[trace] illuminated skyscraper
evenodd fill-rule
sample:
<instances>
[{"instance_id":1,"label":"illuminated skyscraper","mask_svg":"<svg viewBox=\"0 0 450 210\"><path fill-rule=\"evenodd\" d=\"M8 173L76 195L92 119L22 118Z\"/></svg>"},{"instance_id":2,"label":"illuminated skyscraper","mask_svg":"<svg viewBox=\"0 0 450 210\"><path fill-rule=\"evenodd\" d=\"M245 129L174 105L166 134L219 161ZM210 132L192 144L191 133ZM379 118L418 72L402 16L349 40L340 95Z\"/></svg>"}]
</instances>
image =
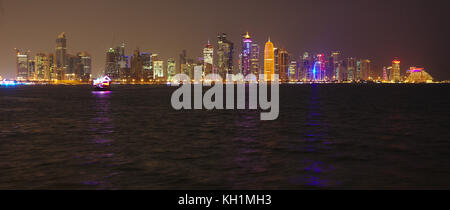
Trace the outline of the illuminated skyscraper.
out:
<instances>
[{"instance_id":1,"label":"illuminated skyscraper","mask_svg":"<svg viewBox=\"0 0 450 210\"><path fill-rule=\"evenodd\" d=\"M288 79L290 81L297 81L298 79L298 66L297 61L291 61L289 66Z\"/></svg>"},{"instance_id":2,"label":"illuminated skyscraper","mask_svg":"<svg viewBox=\"0 0 450 210\"><path fill-rule=\"evenodd\" d=\"M208 41L208 43L203 50L203 54L204 70L206 75L214 73L213 70L214 58L213 60L214 52L214 48L212 44Z\"/></svg>"},{"instance_id":3,"label":"illuminated skyscraper","mask_svg":"<svg viewBox=\"0 0 450 210\"><path fill-rule=\"evenodd\" d=\"M312 70L313 61L311 57L308 52L305 52L302 57L301 60L302 61L300 67L300 76L299 80L306 81L310 81L314 80L311 68Z\"/></svg>"},{"instance_id":4,"label":"illuminated skyscraper","mask_svg":"<svg viewBox=\"0 0 450 210\"><path fill-rule=\"evenodd\" d=\"M35 80L37 78L35 66L36 63L34 59L29 59L28 62L28 79L31 80Z\"/></svg>"},{"instance_id":5,"label":"illuminated skyscraper","mask_svg":"<svg viewBox=\"0 0 450 210\"><path fill-rule=\"evenodd\" d=\"M141 81L139 80L143 79L143 70L144 62L143 58L140 53L139 49L136 49L131 59L131 70L130 75L132 80L137 81Z\"/></svg>"},{"instance_id":6,"label":"illuminated skyscraper","mask_svg":"<svg viewBox=\"0 0 450 210\"><path fill-rule=\"evenodd\" d=\"M163 80L164 78L164 62L162 60L156 59L157 60L153 60L153 63L154 77L153 77L155 80L160 79L158 80Z\"/></svg>"},{"instance_id":7,"label":"illuminated skyscraper","mask_svg":"<svg viewBox=\"0 0 450 210\"><path fill-rule=\"evenodd\" d=\"M332 52L330 59L328 63L329 68L328 69L329 80L342 80L339 75L340 60L340 52Z\"/></svg>"},{"instance_id":8,"label":"illuminated skyscraper","mask_svg":"<svg viewBox=\"0 0 450 210\"><path fill-rule=\"evenodd\" d=\"M319 54L315 57L315 61L312 67L312 71L313 81L325 81L326 79L326 59L324 55L325 54Z\"/></svg>"},{"instance_id":9,"label":"illuminated skyscraper","mask_svg":"<svg viewBox=\"0 0 450 210\"><path fill-rule=\"evenodd\" d=\"M120 68L118 61L119 61L120 56L119 52L112 48L110 48L106 53L106 59L105 70L105 74L110 78L114 80L119 78Z\"/></svg>"},{"instance_id":10,"label":"illuminated skyscraper","mask_svg":"<svg viewBox=\"0 0 450 210\"><path fill-rule=\"evenodd\" d=\"M183 50L179 57L180 68L178 73L181 73L181 75L184 71L185 64L187 63L187 51L185 50Z\"/></svg>"},{"instance_id":11,"label":"illuminated skyscraper","mask_svg":"<svg viewBox=\"0 0 450 210\"><path fill-rule=\"evenodd\" d=\"M270 40L270 38L269 38L265 46L264 59L264 69L265 81L272 81L274 80L273 76L275 73L275 63L274 46L272 42Z\"/></svg>"},{"instance_id":12,"label":"illuminated skyscraper","mask_svg":"<svg viewBox=\"0 0 450 210\"><path fill-rule=\"evenodd\" d=\"M64 31L63 33L59 34L56 40L55 59L55 65L57 77L56 79L61 80L63 80L67 66L67 41L66 36Z\"/></svg>"},{"instance_id":13,"label":"illuminated skyscraper","mask_svg":"<svg viewBox=\"0 0 450 210\"><path fill-rule=\"evenodd\" d=\"M367 59L360 61L361 75L361 79L367 81L371 80L373 79L371 75L371 61Z\"/></svg>"},{"instance_id":14,"label":"illuminated skyscraper","mask_svg":"<svg viewBox=\"0 0 450 210\"><path fill-rule=\"evenodd\" d=\"M226 78L225 76L228 74L233 74L233 61L234 45L231 41L227 40L227 36L224 32L223 34L219 34L217 38L218 38L217 60L218 73L223 77L221 78Z\"/></svg>"},{"instance_id":15,"label":"illuminated skyscraper","mask_svg":"<svg viewBox=\"0 0 450 210\"><path fill-rule=\"evenodd\" d=\"M21 53L20 50L16 49L16 79L19 80L28 80L28 69L29 65L28 63L29 51L25 52L26 53Z\"/></svg>"},{"instance_id":16,"label":"illuminated skyscraper","mask_svg":"<svg viewBox=\"0 0 450 210\"><path fill-rule=\"evenodd\" d=\"M80 63L80 67L79 78L80 79L84 81L88 81L91 79L92 69L92 60L90 54L84 51L77 53L78 58Z\"/></svg>"},{"instance_id":17,"label":"illuminated skyscraper","mask_svg":"<svg viewBox=\"0 0 450 210\"><path fill-rule=\"evenodd\" d=\"M277 59L278 69L278 73L280 76L280 80L283 81L288 81L288 77L289 77L288 73L289 67L289 55L287 50L283 48L279 48L277 51Z\"/></svg>"},{"instance_id":18,"label":"illuminated skyscraper","mask_svg":"<svg viewBox=\"0 0 450 210\"><path fill-rule=\"evenodd\" d=\"M250 68L250 72L256 76L257 78L261 72L260 71L260 66L259 62L260 58L260 47L254 40L251 46L251 52L250 57L251 55L250 63L251 61Z\"/></svg>"},{"instance_id":19,"label":"illuminated skyscraper","mask_svg":"<svg viewBox=\"0 0 450 210\"><path fill-rule=\"evenodd\" d=\"M143 70L142 79L145 81L149 81L155 79L154 65L154 61L158 60L158 56L159 55L150 53L144 52L143 51L140 55L141 58L143 63Z\"/></svg>"},{"instance_id":20,"label":"illuminated skyscraper","mask_svg":"<svg viewBox=\"0 0 450 210\"><path fill-rule=\"evenodd\" d=\"M167 62L167 81L172 81L173 78L176 74L176 63L174 59L170 58L169 58Z\"/></svg>"},{"instance_id":21,"label":"illuminated skyscraper","mask_svg":"<svg viewBox=\"0 0 450 210\"><path fill-rule=\"evenodd\" d=\"M242 73L245 76L249 75L248 74L252 73L251 68L251 62L252 56L251 58L252 48L252 44L253 42L248 32L244 35L243 34L242 45L242 50L240 55L240 59L239 66L240 72L238 73Z\"/></svg>"},{"instance_id":22,"label":"illuminated skyscraper","mask_svg":"<svg viewBox=\"0 0 450 210\"><path fill-rule=\"evenodd\" d=\"M401 63L399 59L394 59L392 63L392 66L391 77L390 77L392 81L396 82L400 82L401 80L401 76L400 63Z\"/></svg>"},{"instance_id":23,"label":"illuminated skyscraper","mask_svg":"<svg viewBox=\"0 0 450 210\"><path fill-rule=\"evenodd\" d=\"M48 79L44 76L47 75L48 75L49 67L49 63L47 55L43 53L37 53L35 57L36 62L35 63L36 78L37 80L41 80Z\"/></svg>"},{"instance_id":24,"label":"illuminated skyscraper","mask_svg":"<svg viewBox=\"0 0 450 210\"><path fill-rule=\"evenodd\" d=\"M354 58L348 58L347 61L347 80L350 81L355 81L356 79L356 59Z\"/></svg>"}]
</instances>

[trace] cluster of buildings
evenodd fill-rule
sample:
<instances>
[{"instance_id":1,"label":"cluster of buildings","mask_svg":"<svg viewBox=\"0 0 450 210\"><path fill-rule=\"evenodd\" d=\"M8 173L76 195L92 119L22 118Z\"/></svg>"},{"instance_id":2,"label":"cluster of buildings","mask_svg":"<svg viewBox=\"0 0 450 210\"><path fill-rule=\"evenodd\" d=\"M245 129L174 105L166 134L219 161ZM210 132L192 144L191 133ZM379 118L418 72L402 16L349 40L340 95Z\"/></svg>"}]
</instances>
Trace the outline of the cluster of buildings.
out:
<instances>
[{"instance_id":1,"label":"cluster of buildings","mask_svg":"<svg viewBox=\"0 0 450 210\"><path fill-rule=\"evenodd\" d=\"M241 74L245 76L252 74L257 76L261 74L268 75L278 74L281 82L350 82L373 81L396 82L407 81L408 74L402 77L400 66L400 60L394 59L391 66L383 68L383 75L373 69L372 61L368 59L344 58L340 52L332 52L328 54L311 54L307 52L298 57L294 56L285 48L275 46L270 39L266 42L264 48L247 33L243 34L240 43L240 52L235 56L236 45L228 39L227 34L222 33L217 35L217 41L214 46L209 40L203 49L203 56L197 59L189 58L186 49L181 52L177 61L173 58L164 61L154 54L137 50L130 56L125 56L125 43L118 47L109 49L106 54L105 74L114 80L121 81L149 82L154 81L171 81L176 74L183 73L193 78L194 72L199 71L205 76L212 73L220 75L223 79L227 79L226 74ZM266 80L272 80L272 76L267 76Z\"/></svg>"},{"instance_id":2,"label":"cluster of buildings","mask_svg":"<svg viewBox=\"0 0 450 210\"><path fill-rule=\"evenodd\" d=\"M106 60L104 74L116 82L162 82L171 81L176 74L184 73L194 79L194 72L202 72L203 77L210 74L217 74L227 81L227 75L241 74L245 77L250 74L258 76L264 74L266 80L273 80L272 75L278 74L281 82L363 82L367 81L390 82L428 82L434 80L424 69L412 67L402 76L399 59L394 59L391 66L383 67L382 72L374 71L372 63L369 59L344 58L340 52L332 52L328 54L313 54L306 52L299 56L293 56L286 48L276 47L269 38L263 49L248 33L243 34L239 44L239 54L235 56L236 45L224 33L218 34L216 43L207 42L203 49L202 56L196 59L189 57L186 49L181 52L178 59L170 58L166 60L161 59L158 54L143 52L138 49L134 50L133 55L126 55L126 43L106 51ZM29 51L22 52L17 49L17 66L16 79L20 81L90 81L92 72L91 57L87 52L82 52L72 55L67 53L67 41L65 32L57 36L55 53L38 53L32 58Z\"/></svg>"},{"instance_id":3,"label":"cluster of buildings","mask_svg":"<svg viewBox=\"0 0 450 210\"><path fill-rule=\"evenodd\" d=\"M91 79L92 67L91 62L91 57L88 53L83 51L73 55L67 53L67 40L65 32L58 35L56 42L56 47L54 52L50 53L36 53L34 57L32 56L30 51L21 51L16 48L16 80L21 81L88 81Z\"/></svg>"}]
</instances>

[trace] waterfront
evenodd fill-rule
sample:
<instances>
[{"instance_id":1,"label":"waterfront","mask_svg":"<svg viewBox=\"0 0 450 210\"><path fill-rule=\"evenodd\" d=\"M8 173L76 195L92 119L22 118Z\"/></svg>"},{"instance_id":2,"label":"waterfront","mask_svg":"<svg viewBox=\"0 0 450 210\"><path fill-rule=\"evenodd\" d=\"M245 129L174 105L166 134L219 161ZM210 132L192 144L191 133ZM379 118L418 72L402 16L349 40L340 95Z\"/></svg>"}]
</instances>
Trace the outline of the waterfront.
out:
<instances>
[{"instance_id":1,"label":"waterfront","mask_svg":"<svg viewBox=\"0 0 450 210\"><path fill-rule=\"evenodd\" d=\"M210 111L196 110L176 111L171 108L170 97L175 88L164 86L136 86L130 85L114 86L112 92L93 92L90 86L24 86L0 88L0 189L330 189L450 189L450 159L450 137L448 113L450 85L444 84L414 85L343 84L339 85L324 84L320 85L281 85L280 90L280 118L275 121L260 121L259 111Z\"/></svg>"}]
</instances>

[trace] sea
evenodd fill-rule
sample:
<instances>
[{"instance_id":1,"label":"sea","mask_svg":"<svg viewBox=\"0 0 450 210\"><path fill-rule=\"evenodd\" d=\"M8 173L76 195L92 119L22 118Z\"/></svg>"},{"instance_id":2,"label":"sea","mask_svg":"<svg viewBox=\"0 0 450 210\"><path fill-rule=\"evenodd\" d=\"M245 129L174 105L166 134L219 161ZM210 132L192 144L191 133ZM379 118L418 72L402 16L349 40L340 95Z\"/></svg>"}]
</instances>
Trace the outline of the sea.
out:
<instances>
[{"instance_id":1,"label":"sea","mask_svg":"<svg viewBox=\"0 0 450 210\"><path fill-rule=\"evenodd\" d=\"M280 86L280 106L279 119L272 121L261 121L260 115L263 110L174 110L171 105L171 97L176 88L163 85L114 85L111 91L100 92L87 85L68 86L60 85L45 85L0 87L0 189L15 189L138 190L282 190L329 189L450 189L450 84L305 84Z\"/></svg>"}]
</instances>

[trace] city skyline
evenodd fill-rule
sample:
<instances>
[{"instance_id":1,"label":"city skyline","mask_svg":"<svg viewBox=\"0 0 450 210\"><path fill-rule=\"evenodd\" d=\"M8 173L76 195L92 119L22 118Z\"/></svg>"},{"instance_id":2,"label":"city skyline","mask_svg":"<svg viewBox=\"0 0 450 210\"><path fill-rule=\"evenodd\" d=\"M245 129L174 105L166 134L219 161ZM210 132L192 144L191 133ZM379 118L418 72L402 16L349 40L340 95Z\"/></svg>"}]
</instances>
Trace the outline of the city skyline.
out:
<instances>
[{"instance_id":1,"label":"city skyline","mask_svg":"<svg viewBox=\"0 0 450 210\"><path fill-rule=\"evenodd\" d=\"M422 1L414 1L407 4L395 1L386 6L385 2L373 3L361 3L349 0L347 4L332 3L325 1L314 2L306 1L251 1L239 4L233 1L223 6L241 11L243 7L256 7L255 12L241 15L247 18L232 18L229 22L221 9L217 15L208 10L217 3L206 4L202 1L187 1L153 2L131 1L142 6L141 10L136 8L135 4L121 5L113 1L105 8L98 11L104 0L89 2L90 7L82 8L87 13L75 19L74 13L61 6L51 6L58 9L57 13L66 17L61 20L55 20L42 14L49 8L44 8L35 2L28 2L29 8L39 8L35 12L26 7L22 7L24 3L20 1L3 1L1 28L0 74L5 78L13 78L15 73L14 48L31 50L33 54L41 52L52 52L54 48L54 37L63 31L69 34L68 48L70 52L88 51L92 56L93 76L98 75L104 70L106 50L112 47L119 46L122 41L127 40L129 55L137 46L143 51L158 53L165 62L170 58L177 60L178 53L185 48L192 59L201 57L206 40L210 40L215 44L217 33L226 33L235 47L233 67L238 69L238 64L242 34L248 31L252 37L261 46L270 35L276 47L286 48L288 52L297 57L306 52L314 54L341 51L345 57L354 57L371 60L381 73L383 66L388 66L394 57L402 59L402 75L411 66L425 67L438 81L450 78L450 74L445 68L446 61L443 59L446 30L438 27L447 19L432 13L442 10L436 5L429 5ZM193 14L185 22L178 19L183 15L191 12L177 9L182 13L153 21L149 21L155 14L150 12L146 17L139 12L130 11L143 11L153 5L165 8L185 7L190 11L196 11L195 6L201 6L206 11L201 17ZM121 11L130 18L125 21L118 17L103 15L91 23L87 20L99 14L106 14L107 9L111 11ZM40 14L40 21L27 21L27 18L13 18L18 10L30 15ZM350 10L355 11L354 15L347 16L343 15L330 19L332 10L345 11ZM262 16L271 8L276 15L271 20ZM163 28L168 30L152 30L147 27L136 27L134 26L148 24L157 28ZM310 14L316 7L323 8L321 16ZM49 27L37 33L29 33L32 28ZM123 29L112 29L114 24L123 25ZM187 28L193 28L186 34L180 33ZM95 28L91 26L100 24L105 26ZM390 36L380 36L388 31ZM328 24L331 20L336 21L336 24ZM48 6L54 1L46 0ZM272 27L264 27L265 22ZM382 10L383 16L377 15ZM408 20L409 24L401 24ZM354 10L358 5L360 10ZM171 6L175 2L179 3Z\"/></svg>"}]
</instances>

